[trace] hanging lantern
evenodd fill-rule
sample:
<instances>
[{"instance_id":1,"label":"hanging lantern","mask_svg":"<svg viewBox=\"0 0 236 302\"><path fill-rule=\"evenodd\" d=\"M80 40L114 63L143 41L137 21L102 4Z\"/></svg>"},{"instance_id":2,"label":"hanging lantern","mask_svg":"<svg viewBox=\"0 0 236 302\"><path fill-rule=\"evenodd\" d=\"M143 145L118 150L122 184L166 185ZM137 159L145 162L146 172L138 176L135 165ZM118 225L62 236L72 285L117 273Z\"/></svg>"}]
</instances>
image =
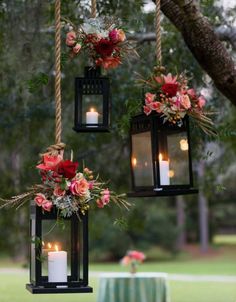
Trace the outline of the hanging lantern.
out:
<instances>
[{"instance_id":1,"label":"hanging lantern","mask_svg":"<svg viewBox=\"0 0 236 302\"><path fill-rule=\"evenodd\" d=\"M85 293L92 292L92 288L88 286L88 218L87 214L79 216L80 218L75 214L67 218L61 218L62 227L55 226L59 217L55 206L51 212L42 212L42 208L37 206L32 202L30 209L30 218L31 238L32 238L30 254L30 283L25 286L32 294L69 293Z\"/></svg>"},{"instance_id":2,"label":"hanging lantern","mask_svg":"<svg viewBox=\"0 0 236 302\"><path fill-rule=\"evenodd\" d=\"M105 132L109 131L109 113L110 107L109 103L110 99L109 84L109 79L106 77L100 77L101 72L99 67L94 68L92 67L85 67L85 72L84 77L77 77L75 80L75 120L73 129L77 132Z\"/></svg>"},{"instance_id":3,"label":"hanging lantern","mask_svg":"<svg viewBox=\"0 0 236 302\"><path fill-rule=\"evenodd\" d=\"M189 124L187 115L184 119L181 126L167 122L163 123L163 118L157 113L153 113L148 116L143 113L132 118L131 123L131 153L130 157L132 180L132 186L133 192L128 194L131 197L167 196L197 193L197 189L193 189L193 182L191 158L191 150L189 132Z\"/></svg>"}]
</instances>

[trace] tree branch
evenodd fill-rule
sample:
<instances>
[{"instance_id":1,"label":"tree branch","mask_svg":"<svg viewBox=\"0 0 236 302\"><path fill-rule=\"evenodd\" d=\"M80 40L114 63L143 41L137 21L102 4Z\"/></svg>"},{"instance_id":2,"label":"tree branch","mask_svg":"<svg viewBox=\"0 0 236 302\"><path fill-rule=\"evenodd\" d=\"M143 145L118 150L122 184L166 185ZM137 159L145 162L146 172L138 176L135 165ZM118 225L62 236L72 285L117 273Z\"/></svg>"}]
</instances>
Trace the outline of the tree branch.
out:
<instances>
[{"instance_id":1,"label":"tree branch","mask_svg":"<svg viewBox=\"0 0 236 302\"><path fill-rule=\"evenodd\" d=\"M217 36L207 18L202 15L196 1L192 0L161 0L161 6L162 12L166 15L181 33L186 44L202 68L207 72L214 82L214 83L221 93L227 97L236 106L236 67L230 55L227 51L224 45Z\"/></svg>"}]
</instances>

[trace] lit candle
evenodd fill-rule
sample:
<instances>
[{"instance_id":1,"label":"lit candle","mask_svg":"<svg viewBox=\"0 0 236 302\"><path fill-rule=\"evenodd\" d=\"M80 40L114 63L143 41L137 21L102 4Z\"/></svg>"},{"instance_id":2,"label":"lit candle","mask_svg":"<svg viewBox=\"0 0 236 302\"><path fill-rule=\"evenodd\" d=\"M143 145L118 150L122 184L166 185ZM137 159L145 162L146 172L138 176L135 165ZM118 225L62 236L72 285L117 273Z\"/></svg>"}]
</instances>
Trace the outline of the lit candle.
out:
<instances>
[{"instance_id":1,"label":"lit candle","mask_svg":"<svg viewBox=\"0 0 236 302\"><path fill-rule=\"evenodd\" d=\"M169 170L169 161L167 160L163 160L161 152L159 155L159 159L160 175L160 185L170 185Z\"/></svg>"},{"instance_id":2,"label":"lit candle","mask_svg":"<svg viewBox=\"0 0 236 302\"><path fill-rule=\"evenodd\" d=\"M94 108L91 108L89 112L86 112L86 124L98 124L98 112L96 112ZM93 126L96 127L96 126L97 125Z\"/></svg>"},{"instance_id":3,"label":"lit candle","mask_svg":"<svg viewBox=\"0 0 236 302\"><path fill-rule=\"evenodd\" d=\"M63 251L59 251L57 246L55 246L55 250L57 251L52 251L48 252L48 282L67 282L67 252Z\"/></svg>"}]
</instances>

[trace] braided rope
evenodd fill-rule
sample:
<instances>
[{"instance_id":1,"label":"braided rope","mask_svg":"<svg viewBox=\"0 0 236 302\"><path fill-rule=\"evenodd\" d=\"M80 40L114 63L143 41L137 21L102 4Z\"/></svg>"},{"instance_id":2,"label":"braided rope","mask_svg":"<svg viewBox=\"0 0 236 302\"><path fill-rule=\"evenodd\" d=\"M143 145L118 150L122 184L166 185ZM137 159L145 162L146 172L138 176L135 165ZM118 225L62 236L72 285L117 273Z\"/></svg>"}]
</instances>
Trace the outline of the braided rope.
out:
<instances>
[{"instance_id":1,"label":"braided rope","mask_svg":"<svg viewBox=\"0 0 236 302\"><path fill-rule=\"evenodd\" d=\"M91 3L91 18L96 18L96 0L92 0Z\"/></svg>"},{"instance_id":2,"label":"braided rope","mask_svg":"<svg viewBox=\"0 0 236 302\"><path fill-rule=\"evenodd\" d=\"M162 0L156 0L156 56L158 64L162 65L161 64L162 62L161 45L161 14L160 16L161 11L160 6L160 1Z\"/></svg>"},{"instance_id":3,"label":"braided rope","mask_svg":"<svg viewBox=\"0 0 236 302\"><path fill-rule=\"evenodd\" d=\"M57 144L61 143L61 134L62 130L61 115L61 35L60 28L61 30L60 13L60 0L55 0L55 140L56 144Z\"/></svg>"}]
</instances>

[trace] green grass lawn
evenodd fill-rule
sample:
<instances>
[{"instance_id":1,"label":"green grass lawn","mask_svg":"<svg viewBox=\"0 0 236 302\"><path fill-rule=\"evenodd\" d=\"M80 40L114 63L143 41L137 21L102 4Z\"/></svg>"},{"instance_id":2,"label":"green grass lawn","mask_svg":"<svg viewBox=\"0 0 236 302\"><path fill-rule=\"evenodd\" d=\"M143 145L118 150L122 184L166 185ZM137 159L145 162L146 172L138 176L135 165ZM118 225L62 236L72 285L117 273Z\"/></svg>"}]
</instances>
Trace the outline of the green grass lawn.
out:
<instances>
[{"instance_id":1,"label":"green grass lawn","mask_svg":"<svg viewBox=\"0 0 236 302\"><path fill-rule=\"evenodd\" d=\"M198 256L189 255L185 256L181 255L173 261L166 261L146 262L139 267L139 271L146 271L165 272L175 274L216 275L232 275L236 276L236 247L231 246L214 250L206 256L196 255ZM46 295L33 295L25 290L25 285L28 281L28 273L22 273L0 274L0 302L49 302L53 301L62 302L73 302L77 301L84 302L96 302L96 298L98 290L99 279L94 277L90 278L90 284L94 289L94 294L88 294ZM179 281L170 281L171 302L236 302L236 283L206 282L199 281L195 282ZM124 271L128 269L121 266L117 263L91 264L90 271ZM13 268L14 267L19 268L21 264L15 264L11 262L6 258L0 258L0 268L7 267ZM118 301L121 302L130 302L128 301Z\"/></svg>"}]
</instances>

